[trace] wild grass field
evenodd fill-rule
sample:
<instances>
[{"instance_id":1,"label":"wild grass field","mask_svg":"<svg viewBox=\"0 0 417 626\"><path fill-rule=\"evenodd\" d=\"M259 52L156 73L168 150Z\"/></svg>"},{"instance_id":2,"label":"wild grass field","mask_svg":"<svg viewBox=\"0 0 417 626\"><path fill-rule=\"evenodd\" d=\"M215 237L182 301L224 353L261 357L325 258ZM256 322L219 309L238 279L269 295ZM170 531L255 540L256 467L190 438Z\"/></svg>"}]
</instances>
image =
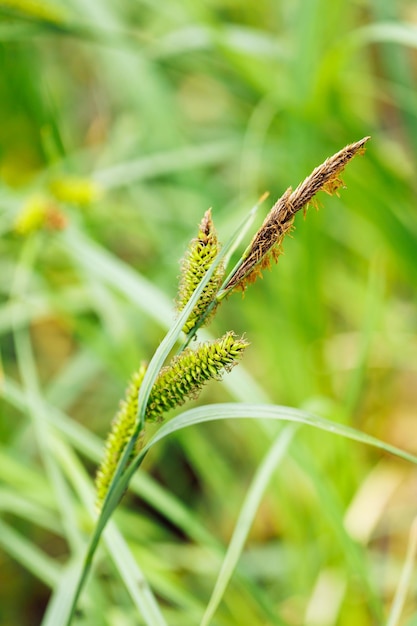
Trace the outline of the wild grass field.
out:
<instances>
[{"instance_id":1,"label":"wild grass field","mask_svg":"<svg viewBox=\"0 0 417 626\"><path fill-rule=\"evenodd\" d=\"M101 626L417 626L417 295L417 7L411 0L267 0L249 1L0 0L0 339L1 361L0 466L0 625L9 626ZM181 259L209 207L221 243L236 242L229 268L240 258L277 198L298 184L329 156L368 135L367 150L346 165L337 195L317 194L318 205L295 215L295 228L283 243L284 254L245 293L231 292L189 348L233 332L250 344L238 365L219 382L209 381L198 398L164 415L165 424L148 424L145 442L155 439L123 498L108 520L77 602L88 546L97 524L94 479L109 429L132 373L154 356L145 388L168 354L184 341L175 311ZM244 228L252 208L267 191L252 223Z\"/></svg>"}]
</instances>

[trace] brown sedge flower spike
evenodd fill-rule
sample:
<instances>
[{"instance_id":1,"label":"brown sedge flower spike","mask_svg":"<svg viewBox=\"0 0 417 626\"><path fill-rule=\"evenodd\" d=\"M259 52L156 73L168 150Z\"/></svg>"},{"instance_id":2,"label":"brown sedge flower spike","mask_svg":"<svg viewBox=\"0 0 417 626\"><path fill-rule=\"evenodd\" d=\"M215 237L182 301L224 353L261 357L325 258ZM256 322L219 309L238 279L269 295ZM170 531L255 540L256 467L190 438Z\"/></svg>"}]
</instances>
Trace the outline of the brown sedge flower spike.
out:
<instances>
[{"instance_id":1,"label":"brown sedge flower spike","mask_svg":"<svg viewBox=\"0 0 417 626\"><path fill-rule=\"evenodd\" d=\"M218 241L211 214L211 208L205 214L200 224L197 237L192 240L182 262L179 288L176 304L177 311L183 310L190 298L217 256L220 247ZM221 262L217 267L184 326L183 330L187 335L192 330L214 300L219 288L224 272L224 267ZM214 314L214 306L205 322Z\"/></svg>"},{"instance_id":2,"label":"brown sedge flower spike","mask_svg":"<svg viewBox=\"0 0 417 626\"><path fill-rule=\"evenodd\" d=\"M350 144L328 159L314 170L293 192L290 186L273 207L253 239L243 261L224 287L224 292L237 288L244 290L249 283L254 282L264 268L270 267L272 257L276 262L282 251L281 243L284 237L293 227L294 216L299 211L314 203L314 196L321 190L331 195L336 193L344 185L340 176L347 163L357 154L362 154L366 143L371 137L366 137L355 143Z\"/></svg>"}]
</instances>

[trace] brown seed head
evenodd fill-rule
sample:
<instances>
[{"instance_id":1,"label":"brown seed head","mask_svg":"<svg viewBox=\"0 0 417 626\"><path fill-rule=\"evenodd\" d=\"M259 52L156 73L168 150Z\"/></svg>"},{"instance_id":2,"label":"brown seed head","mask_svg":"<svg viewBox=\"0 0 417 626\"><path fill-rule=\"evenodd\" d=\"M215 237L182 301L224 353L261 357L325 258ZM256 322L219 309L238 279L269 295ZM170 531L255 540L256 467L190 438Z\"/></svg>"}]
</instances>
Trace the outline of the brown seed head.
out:
<instances>
[{"instance_id":1,"label":"brown seed head","mask_svg":"<svg viewBox=\"0 0 417 626\"><path fill-rule=\"evenodd\" d=\"M281 252L281 245L283 238L292 228L295 213L304 208L313 201L314 196L321 190L330 194L337 193L338 189L344 185L340 176L346 164L357 154L362 154L366 143L371 137L366 137L357 142L346 146L319 166L293 191L291 187L287 189L283 195L274 205L256 234L252 242L243 262L225 286L225 290L236 288L245 289L248 283L253 282L260 274L262 269L269 266L271 255L276 262Z\"/></svg>"}]
</instances>

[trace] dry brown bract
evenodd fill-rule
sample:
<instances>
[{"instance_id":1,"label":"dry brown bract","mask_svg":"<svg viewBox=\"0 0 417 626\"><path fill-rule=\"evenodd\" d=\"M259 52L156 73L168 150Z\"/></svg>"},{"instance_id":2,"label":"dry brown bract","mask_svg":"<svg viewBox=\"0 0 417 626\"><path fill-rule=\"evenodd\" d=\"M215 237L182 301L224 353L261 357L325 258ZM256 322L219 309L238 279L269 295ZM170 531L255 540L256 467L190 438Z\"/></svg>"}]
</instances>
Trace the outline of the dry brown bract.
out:
<instances>
[{"instance_id":1,"label":"dry brown bract","mask_svg":"<svg viewBox=\"0 0 417 626\"><path fill-rule=\"evenodd\" d=\"M225 290L237 288L244 290L247 284L254 281L260 274L262 269L270 265L271 256L276 261L281 252L281 243L283 238L292 228L295 213L304 208L312 201L317 192L322 190L330 194L337 193L338 189L344 185L340 176L346 164L357 154L362 154L366 143L371 137L366 137L357 142L346 146L315 169L293 192L290 186L272 208L253 240L243 262L225 286Z\"/></svg>"}]
</instances>

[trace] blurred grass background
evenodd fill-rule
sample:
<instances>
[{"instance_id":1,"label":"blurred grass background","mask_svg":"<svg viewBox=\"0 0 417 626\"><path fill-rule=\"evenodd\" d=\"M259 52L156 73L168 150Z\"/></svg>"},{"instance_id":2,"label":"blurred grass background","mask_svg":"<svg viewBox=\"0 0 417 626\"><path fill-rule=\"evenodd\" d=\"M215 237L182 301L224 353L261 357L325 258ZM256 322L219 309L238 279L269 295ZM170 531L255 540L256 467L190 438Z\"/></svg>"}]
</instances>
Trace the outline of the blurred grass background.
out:
<instances>
[{"instance_id":1,"label":"blurred grass background","mask_svg":"<svg viewBox=\"0 0 417 626\"><path fill-rule=\"evenodd\" d=\"M265 401L303 407L417 453L416 279L417 275L416 163L417 159L417 10L414 1L366 0L299 0L134 2L103 0L56 2L0 0L0 107L1 355L4 373L0 429L0 624L38 625L63 565L90 528L78 493L84 468L93 476L101 445L129 376L142 359L149 359L171 322L180 259L205 210L210 206L220 237L224 242L263 191L271 191L271 201L343 146L371 134L366 154L348 165L340 197L321 197L322 209L297 217L295 234L285 242L285 256L244 295L233 295L222 305L209 331L216 337L230 329L246 334L252 344L243 362L221 386L212 384L200 402L224 400ZM216 625L360 626L385 623L404 566L411 525L416 513L416 470L405 463L320 431L303 429L275 474L263 500L237 571L212 623ZM185 430L155 449L115 518L158 598L169 624L185 626L200 623L243 498L271 437L257 423L215 423ZM99 556L88 602L76 624L128 626L141 623L105 551ZM50 229L15 228L24 211L39 204L48 210ZM414 575L399 625L417 625L417 579Z\"/></svg>"}]
</instances>

